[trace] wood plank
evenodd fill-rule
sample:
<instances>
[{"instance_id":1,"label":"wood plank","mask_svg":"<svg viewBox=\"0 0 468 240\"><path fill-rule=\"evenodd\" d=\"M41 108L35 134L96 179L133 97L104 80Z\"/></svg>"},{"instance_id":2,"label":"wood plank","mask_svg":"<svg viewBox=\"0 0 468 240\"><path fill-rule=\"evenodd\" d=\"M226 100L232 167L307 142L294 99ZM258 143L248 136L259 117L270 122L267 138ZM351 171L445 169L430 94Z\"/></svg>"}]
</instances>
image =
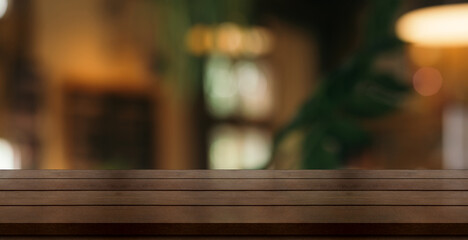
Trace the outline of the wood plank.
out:
<instances>
[{"instance_id":1,"label":"wood plank","mask_svg":"<svg viewBox=\"0 0 468 240\"><path fill-rule=\"evenodd\" d=\"M287 237L294 236L360 236L417 236L433 234L437 236L465 236L468 232L466 224L421 224L417 223L385 224L374 223L366 224L344 224L340 223L322 224L318 223L284 224L267 224L257 223L241 224L223 223L219 224L213 223L196 224L176 223L166 224L162 223L146 224L122 223L117 224L95 223L83 223L61 224L56 223L44 224L0 224L0 233L4 236L12 235L33 236L83 236L94 235L120 237L125 236L176 236L182 239L187 236L211 236L220 237L227 236L231 237L236 236L283 236Z\"/></svg>"},{"instance_id":2,"label":"wood plank","mask_svg":"<svg viewBox=\"0 0 468 240\"><path fill-rule=\"evenodd\" d=\"M323 224L334 223L417 223L425 224L434 223L440 224L445 223L466 223L468 219L468 206L462 206L0 206L0 223L168 223L233 223L240 223L244 224L253 223L293 223L297 224L308 223L319 223Z\"/></svg>"},{"instance_id":3,"label":"wood plank","mask_svg":"<svg viewBox=\"0 0 468 240\"><path fill-rule=\"evenodd\" d=\"M72 205L91 206L105 205L140 206L210 206L214 205L251 206L293 206L297 205L338 206L357 205L390 206L394 205L433 206L468 206L468 192L464 191L0 191L0 205L5 206L68 206Z\"/></svg>"},{"instance_id":4,"label":"wood plank","mask_svg":"<svg viewBox=\"0 0 468 240\"><path fill-rule=\"evenodd\" d=\"M268 190L280 190L284 191L299 190L316 190L341 191L359 190L363 191L380 190L430 190L437 191L460 190L468 191L468 179L98 179L0 179L0 190L130 190L134 191L143 190L259 190L263 191Z\"/></svg>"},{"instance_id":5,"label":"wood plank","mask_svg":"<svg viewBox=\"0 0 468 240\"><path fill-rule=\"evenodd\" d=\"M359 178L379 179L388 178L408 178L412 179L423 178L427 179L448 178L468 178L468 171L460 170L0 170L0 178L62 178L66 179L71 178L96 178L100 179L107 178L121 178L125 179L144 178L235 178L243 178L241 179L257 178L322 178L326 179Z\"/></svg>"},{"instance_id":6,"label":"wood plank","mask_svg":"<svg viewBox=\"0 0 468 240\"><path fill-rule=\"evenodd\" d=\"M456 236L468 234L468 171L365 171L355 170L331 171L113 171L0 171L0 207L0 235L33 235L37 236L52 235L127 235L131 240L133 235L173 235L172 239L199 236L199 239L223 239L219 236L239 235L261 239L274 239L273 236L283 236L277 239L292 239L306 235L354 235L361 239L361 235L374 235L411 236L435 234Z\"/></svg>"},{"instance_id":7,"label":"wood plank","mask_svg":"<svg viewBox=\"0 0 468 240\"><path fill-rule=\"evenodd\" d=\"M39 239L62 240L112 240L116 239L121 240L176 240L180 239L191 240L203 240L207 239L210 240L214 239L229 240L287 240L285 239L294 240L375 240L401 240L399 239L408 240L463 240L468 239L468 237L446 236L447 237L439 236L426 236L422 237L414 236L380 237L372 236L346 237L340 237L312 236L308 237L300 236L259 236L255 237L251 236L238 237L232 236L202 236L198 237L192 236L160 236L156 237L140 236L132 236L128 237L122 236L115 237L95 236L69 236L49 236L43 237L39 236L33 237L25 237L23 236L19 237L3 236L2 239L7 240L32 240Z\"/></svg>"}]
</instances>

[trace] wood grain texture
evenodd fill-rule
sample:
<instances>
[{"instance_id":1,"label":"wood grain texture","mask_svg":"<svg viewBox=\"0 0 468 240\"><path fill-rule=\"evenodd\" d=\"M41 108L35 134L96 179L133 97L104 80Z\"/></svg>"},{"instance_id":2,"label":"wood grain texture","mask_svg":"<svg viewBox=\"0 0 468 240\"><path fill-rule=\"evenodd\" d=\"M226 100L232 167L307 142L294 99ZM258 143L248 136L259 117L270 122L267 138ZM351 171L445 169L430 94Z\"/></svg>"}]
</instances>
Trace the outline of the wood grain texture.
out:
<instances>
[{"instance_id":1,"label":"wood grain texture","mask_svg":"<svg viewBox=\"0 0 468 240\"><path fill-rule=\"evenodd\" d=\"M19 235L29 235L34 238L66 239L70 236L82 237L101 236L93 239L108 239L122 235L130 239L152 239L156 236L172 239L258 239L325 239L316 236L353 236L357 239L390 236L406 236L410 239L417 239L419 235L436 235L450 238L468 236L468 171L405 171L390 170L368 171L352 170L320 171L205 171L201 170L187 171L138 170L124 171L85 171L21 170L17 171L0 171L0 234L12 239Z\"/></svg>"},{"instance_id":2,"label":"wood grain texture","mask_svg":"<svg viewBox=\"0 0 468 240\"><path fill-rule=\"evenodd\" d=\"M254 206L347 206L351 205L390 206L468 206L468 191L0 191L0 206L153 206Z\"/></svg>"},{"instance_id":3,"label":"wood grain texture","mask_svg":"<svg viewBox=\"0 0 468 240\"><path fill-rule=\"evenodd\" d=\"M309 236L311 237L297 236L274 236L262 237L246 236L242 237L222 236L190 236L182 238L186 240L287 240L285 239L292 240L401 240L462 240L468 239L468 237L445 236L440 236L436 237L432 236L419 237L415 236L381 237L375 236L367 237L369 236L349 237L329 237L323 236L317 237ZM176 240L181 239L181 236L174 236L146 237L138 236L120 237L90 236L81 237L59 236L48 236L40 237L42 236L30 237L17 237L5 236L1 239L10 240L34 240L38 239L57 240L112 240L116 239L121 240Z\"/></svg>"},{"instance_id":4,"label":"wood grain texture","mask_svg":"<svg viewBox=\"0 0 468 240\"><path fill-rule=\"evenodd\" d=\"M432 224L408 223L318 223L295 224L291 223L284 224L278 223L267 224L263 223L246 223L242 224L224 223L220 224L208 223L199 224L183 223L156 223L152 224L118 223L75 223L19 224L0 224L0 230L3 236L13 236L17 235L36 236L93 236L97 235L104 236L180 236L180 238L188 236L291 236L427 236L431 235L438 236L467 236L467 224L448 224L444 223Z\"/></svg>"},{"instance_id":5,"label":"wood grain texture","mask_svg":"<svg viewBox=\"0 0 468 240\"><path fill-rule=\"evenodd\" d=\"M132 191L181 190L192 191L197 190L210 191L208 190L221 191L247 190L254 191L269 191L273 190L280 191L354 191L358 190L363 191L392 190L429 190L438 191L459 190L468 191L468 179L174 179L170 178L168 179L0 179L0 191L13 190L52 190L69 191L73 190L78 191L84 190L107 191L123 190Z\"/></svg>"},{"instance_id":6,"label":"wood grain texture","mask_svg":"<svg viewBox=\"0 0 468 240\"><path fill-rule=\"evenodd\" d=\"M464 206L0 206L0 223L25 223L27 218L27 223L156 223L264 223L272 224L279 223L298 223L302 224L311 223L442 223L465 223L468 219L468 207Z\"/></svg>"},{"instance_id":7,"label":"wood grain texture","mask_svg":"<svg viewBox=\"0 0 468 240\"><path fill-rule=\"evenodd\" d=\"M468 172L464 170L367 170L187 170L92 170L0 170L0 178L31 178L35 179L42 178L84 178L88 179L119 178L129 179L148 178L174 178L178 179L183 178L187 179L196 178L238 178L242 179L273 178L291 178L295 179L314 178L337 179L352 178L368 178L373 179L396 178L408 178L412 179L417 178L429 179L450 178L468 178Z\"/></svg>"}]
</instances>

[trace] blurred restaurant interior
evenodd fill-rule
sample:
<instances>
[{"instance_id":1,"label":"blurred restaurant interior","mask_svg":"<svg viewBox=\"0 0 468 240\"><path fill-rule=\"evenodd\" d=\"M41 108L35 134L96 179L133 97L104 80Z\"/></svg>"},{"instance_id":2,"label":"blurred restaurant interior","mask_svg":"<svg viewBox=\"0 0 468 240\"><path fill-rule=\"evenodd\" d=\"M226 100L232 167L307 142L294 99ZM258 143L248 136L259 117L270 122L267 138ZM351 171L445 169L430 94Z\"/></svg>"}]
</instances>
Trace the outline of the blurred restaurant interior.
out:
<instances>
[{"instance_id":1,"label":"blurred restaurant interior","mask_svg":"<svg viewBox=\"0 0 468 240\"><path fill-rule=\"evenodd\" d=\"M282 0L0 0L0 169L463 169L468 168L468 1L438 0L332 0L322 1Z\"/></svg>"}]
</instances>

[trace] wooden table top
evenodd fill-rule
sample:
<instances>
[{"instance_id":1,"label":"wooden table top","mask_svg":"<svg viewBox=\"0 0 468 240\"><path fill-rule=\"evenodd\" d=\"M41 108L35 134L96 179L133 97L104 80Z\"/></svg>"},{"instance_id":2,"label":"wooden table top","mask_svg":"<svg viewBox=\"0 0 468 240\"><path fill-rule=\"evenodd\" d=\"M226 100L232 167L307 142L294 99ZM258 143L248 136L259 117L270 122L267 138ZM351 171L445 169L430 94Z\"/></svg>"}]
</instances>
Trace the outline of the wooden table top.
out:
<instances>
[{"instance_id":1,"label":"wooden table top","mask_svg":"<svg viewBox=\"0 0 468 240\"><path fill-rule=\"evenodd\" d=\"M353 236L357 239L368 238L373 240L377 236L405 237L414 239L418 236L434 235L446 240L457 236L468 236L468 171L458 170L374 170L298 170L290 171L274 170L240 171L183 170L179 171L156 170L101 171L85 170L1 170L0 175L0 234L11 239L36 239L41 236L51 239L72 239L71 236L102 239L104 235L115 236L126 236L130 239L146 236L164 236L164 240L181 238L202 239L235 236L245 239L272 239L276 238L305 239L327 235L338 237L343 236Z\"/></svg>"}]
</instances>

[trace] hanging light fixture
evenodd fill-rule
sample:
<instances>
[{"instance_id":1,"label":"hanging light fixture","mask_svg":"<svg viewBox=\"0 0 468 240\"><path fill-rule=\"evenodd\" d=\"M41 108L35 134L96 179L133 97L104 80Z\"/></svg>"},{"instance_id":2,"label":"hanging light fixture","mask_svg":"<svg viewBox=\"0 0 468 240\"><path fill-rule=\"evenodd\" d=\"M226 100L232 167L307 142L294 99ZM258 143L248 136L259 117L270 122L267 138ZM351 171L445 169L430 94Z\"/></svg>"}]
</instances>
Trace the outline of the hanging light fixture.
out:
<instances>
[{"instance_id":1,"label":"hanging light fixture","mask_svg":"<svg viewBox=\"0 0 468 240\"><path fill-rule=\"evenodd\" d=\"M438 67L440 69L424 67L419 69L416 73L414 78L415 82L415 90L424 96L429 96L433 89L426 88L434 86L441 87L442 76L447 79L444 84L446 88L446 102L443 113L443 128L442 133L443 137L443 160L442 164L445 169L468 169L468 139L466 135L468 128L466 123L468 97L468 82L465 76L467 72L465 64L466 55L468 47L468 3L461 3L459 4L449 4L423 8L412 11L405 14L397 21L396 30L398 37L404 41L411 44L413 48L416 46L427 51L438 49L450 50L448 55L438 56L437 61L432 61L431 65ZM435 78L430 76L437 76L438 81L436 85L430 84ZM423 54L425 59L432 54ZM426 70L426 74L418 74L422 72ZM428 74L433 71L435 74Z\"/></svg>"},{"instance_id":2,"label":"hanging light fixture","mask_svg":"<svg viewBox=\"0 0 468 240\"><path fill-rule=\"evenodd\" d=\"M468 46L468 3L464 3L460 4L453 4L428 7L412 11L404 15L398 20L396 28L397 34L402 40L418 45L438 47L447 47Z\"/></svg>"}]
</instances>

